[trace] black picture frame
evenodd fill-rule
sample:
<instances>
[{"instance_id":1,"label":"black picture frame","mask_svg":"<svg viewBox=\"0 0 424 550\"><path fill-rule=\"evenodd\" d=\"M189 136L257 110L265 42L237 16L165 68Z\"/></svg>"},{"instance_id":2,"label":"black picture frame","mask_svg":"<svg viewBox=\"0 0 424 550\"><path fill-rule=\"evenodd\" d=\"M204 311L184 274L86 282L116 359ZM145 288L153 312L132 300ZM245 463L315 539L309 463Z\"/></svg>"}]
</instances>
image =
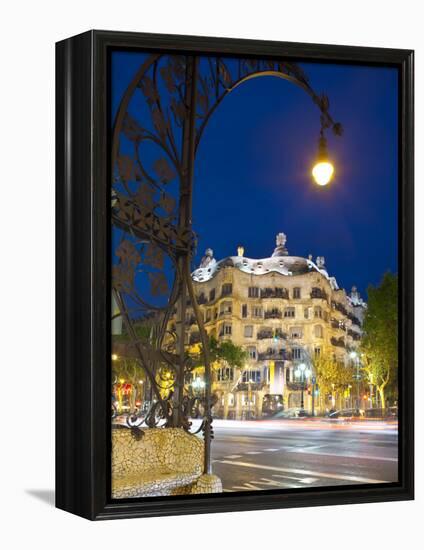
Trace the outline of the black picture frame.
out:
<instances>
[{"instance_id":1,"label":"black picture frame","mask_svg":"<svg viewBox=\"0 0 424 550\"><path fill-rule=\"evenodd\" d=\"M414 499L414 387L413 375L414 293L413 179L414 175L413 51L407 50L262 41L101 31L89 31L56 44L56 356L56 507L92 520L182 514L219 512L403 500ZM108 372L110 365L109 307L110 299L109 241L110 237L108 152L110 144L108 134L108 56L112 48L136 48L146 50L210 53L308 60L320 60L350 64L387 65L399 67L399 317L399 403L399 482L389 484L311 489L262 491L243 495L228 493L223 494L152 498L119 502L110 500L108 467L110 413Z\"/></svg>"}]
</instances>

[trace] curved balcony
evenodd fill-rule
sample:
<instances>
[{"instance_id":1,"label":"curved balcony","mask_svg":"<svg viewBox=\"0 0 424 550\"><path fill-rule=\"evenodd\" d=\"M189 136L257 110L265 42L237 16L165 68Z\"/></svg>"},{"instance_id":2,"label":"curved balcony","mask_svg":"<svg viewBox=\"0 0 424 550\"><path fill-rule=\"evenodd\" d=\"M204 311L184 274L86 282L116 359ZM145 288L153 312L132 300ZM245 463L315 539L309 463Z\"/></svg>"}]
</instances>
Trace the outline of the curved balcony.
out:
<instances>
[{"instance_id":1,"label":"curved balcony","mask_svg":"<svg viewBox=\"0 0 424 550\"><path fill-rule=\"evenodd\" d=\"M269 349L265 352L262 352L258 353L258 357L257 355L259 361L268 360L283 361L288 360L289 353L285 350L281 349L282 350Z\"/></svg>"},{"instance_id":2,"label":"curved balcony","mask_svg":"<svg viewBox=\"0 0 424 550\"><path fill-rule=\"evenodd\" d=\"M281 319L282 317L282 311L280 310L274 309L276 310L265 311L264 316L265 319Z\"/></svg>"},{"instance_id":3,"label":"curved balcony","mask_svg":"<svg viewBox=\"0 0 424 550\"><path fill-rule=\"evenodd\" d=\"M336 311L347 317L348 315L348 314L347 310L341 303L333 301L332 304L332 308Z\"/></svg>"},{"instance_id":4,"label":"curved balcony","mask_svg":"<svg viewBox=\"0 0 424 550\"><path fill-rule=\"evenodd\" d=\"M331 339L331 343L332 345L337 347L341 347L345 348L346 346L345 342L343 338L338 338L332 337Z\"/></svg>"},{"instance_id":5,"label":"curved balcony","mask_svg":"<svg viewBox=\"0 0 424 550\"><path fill-rule=\"evenodd\" d=\"M269 330L262 330L257 332L257 339L259 340L268 339L272 339L274 336L274 331L271 329L267 329Z\"/></svg>"},{"instance_id":6,"label":"curved balcony","mask_svg":"<svg viewBox=\"0 0 424 550\"><path fill-rule=\"evenodd\" d=\"M328 296L326 292L321 289L315 288L317 289L313 289L310 294L311 299L322 299L326 301L328 301Z\"/></svg>"}]
</instances>

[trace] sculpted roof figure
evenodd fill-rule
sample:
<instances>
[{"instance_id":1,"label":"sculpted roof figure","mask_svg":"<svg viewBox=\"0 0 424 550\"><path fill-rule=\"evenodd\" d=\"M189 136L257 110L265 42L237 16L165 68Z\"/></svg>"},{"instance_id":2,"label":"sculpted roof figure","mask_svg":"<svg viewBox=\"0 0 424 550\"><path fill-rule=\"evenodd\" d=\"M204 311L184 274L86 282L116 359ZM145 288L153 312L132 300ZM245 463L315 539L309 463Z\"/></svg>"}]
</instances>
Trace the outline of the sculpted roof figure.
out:
<instances>
[{"instance_id":1,"label":"sculpted roof figure","mask_svg":"<svg viewBox=\"0 0 424 550\"><path fill-rule=\"evenodd\" d=\"M207 248L205 251L205 253L201 260L200 267L200 268L204 268L209 266L213 259L214 261L213 255L213 251L211 248Z\"/></svg>"},{"instance_id":2,"label":"sculpted roof figure","mask_svg":"<svg viewBox=\"0 0 424 550\"><path fill-rule=\"evenodd\" d=\"M285 244L287 239L285 234L283 233L278 233L276 237L276 245L277 245L273 252L272 257L283 256L288 255L288 252L286 248L285 249Z\"/></svg>"}]
</instances>

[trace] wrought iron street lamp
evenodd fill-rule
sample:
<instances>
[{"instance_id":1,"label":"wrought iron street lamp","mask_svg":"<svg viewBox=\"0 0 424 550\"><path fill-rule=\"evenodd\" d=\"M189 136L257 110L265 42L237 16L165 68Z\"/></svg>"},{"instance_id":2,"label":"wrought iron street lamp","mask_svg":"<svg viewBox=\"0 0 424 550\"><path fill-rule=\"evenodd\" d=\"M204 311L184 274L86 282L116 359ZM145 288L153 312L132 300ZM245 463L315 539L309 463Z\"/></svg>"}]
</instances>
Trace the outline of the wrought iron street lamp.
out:
<instances>
[{"instance_id":1,"label":"wrought iron street lamp","mask_svg":"<svg viewBox=\"0 0 424 550\"><path fill-rule=\"evenodd\" d=\"M304 404L304 392L306 388L306 382L309 378L311 374L311 369L301 362L298 366L295 372L295 376L300 379L301 387L301 402L299 415L301 416L305 415Z\"/></svg>"},{"instance_id":2,"label":"wrought iron street lamp","mask_svg":"<svg viewBox=\"0 0 424 550\"><path fill-rule=\"evenodd\" d=\"M130 347L144 371L152 393L151 408L144 421L150 427L154 427L157 418L163 419L164 426L190 428L189 416L192 408L185 382L193 367L188 357L185 337L188 327L187 304L192 308L199 335L204 367L204 419L201 426L205 441L204 473L211 473L210 443L213 436L212 427L211 365L208 336L204 326L204 320L197 301L191 276L191 261L195 253L196 239L192 225L192 200L195 157L204 131L212 115L228 94L252 78L273 76L294 84L306 92L318 109L321 128L319 161L312 172L318 185L329 183L334 171L329 165L324 132L331 129L335 135L341 135L343 127L330 116L328 97L315 92L302 68L289 60L242 58L233 60L215 55L208 56L152 54L144 60L124 94L114 120L111 153L113 186L111 199L113 225L122 231L122 238L114 251L114 258L118 258L112 269L113 294L130 342ZM151 329L148 338L140 338L136 324L140 318L146 319ZM151 296L162 300L162 305L150 300ZM172 273L170 278L165 271L165 264ZM143 156L146 144L150 157ZM173 329L170 322L174 315L176 321Z\"/></svg>"}]
</instances>

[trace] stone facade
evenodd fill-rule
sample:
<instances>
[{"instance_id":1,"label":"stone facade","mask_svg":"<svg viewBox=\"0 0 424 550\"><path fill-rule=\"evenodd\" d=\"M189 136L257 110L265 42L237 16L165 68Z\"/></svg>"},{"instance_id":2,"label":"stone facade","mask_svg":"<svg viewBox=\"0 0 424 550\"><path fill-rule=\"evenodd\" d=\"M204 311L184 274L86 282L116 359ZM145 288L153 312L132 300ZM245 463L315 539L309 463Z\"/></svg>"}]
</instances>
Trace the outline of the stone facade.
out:
<instances>
[{"instance_id":1,"label":"stone facade","mask_svg":"<svg viewBox=\"0 0 424 550\"><path fill-rule=\"evenodd\" d=\"M204 442L199 438L186 432L180 428L158 428L134 431L127 428L113 428L112 433L112 498L126 498L219 492L223 491L219 479L214 476L202 475L204 455Z\"/></svg>"},{"instance_id":2,"label":"stone facade","mask_svg":"<svg viewBox=\"0 0 424 550\"><path fill-rule=\"evenodd\" d=\"M240 419L261 417L266 407L295 407L300 405L300 384L295 374L299 364L306 364L312 372L308 388L313 380L315 359L326 356L346 365L352 358L351 352L358 347L362 332L361 328L366 307L355 288L348 294L338 286L336 279L328 274L323 256L314 259L287 255L285 234L278 234L275 251L270 257L258 260L245 257L243 247L239 247L237 255L216 262L211 249L207 250L199 268L192 273L196 294L203 316L208 335L220 340L230 340L247 350L250 358L243 369L234 369L226 367L214 368L213 391L219 397L213 412L219 417ZM186 318L191 323L186 342L187 346L195 346L200 339L193 313L189 307ZM305 391L305 408L311 408L311 397ZM314 409L319 410L320 402L317 398ZM193 377L202 377L200 368Z\"/></svg>"}]
</instances>

